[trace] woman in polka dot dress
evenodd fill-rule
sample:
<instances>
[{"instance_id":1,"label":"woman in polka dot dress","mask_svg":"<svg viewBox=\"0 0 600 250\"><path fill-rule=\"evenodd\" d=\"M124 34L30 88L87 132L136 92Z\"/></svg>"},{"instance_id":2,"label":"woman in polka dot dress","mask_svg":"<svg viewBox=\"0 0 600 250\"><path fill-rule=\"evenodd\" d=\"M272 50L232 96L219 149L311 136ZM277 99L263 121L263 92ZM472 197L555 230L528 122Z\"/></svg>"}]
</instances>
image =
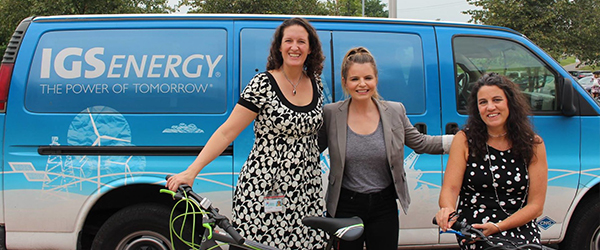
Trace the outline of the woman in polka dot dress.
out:
<instances>
[{"instance_id":1,"label":"woman in polka dot dress","mask_svg":"<svg viewBox=\"0 0 600 250\"><path fill-rule=\"evenodd\" d=\"M248 239L281 249L320 249L324 240L323 233L304 226L301 221L305 216L322 216L324 204L322 196L322 181L317 140L319 130L323 122L322 110L323 102L321 76L324 58L316 31L304 18L293 18L285 21L276 29L271 46L267 64L267 72L257 74L244 89L238 103L227 120L212 136L202 151L188 169L170 178L167 182L168 189L175 190L182 182L191 185L202 168L222 152L244 128L254 121L255 142L252 150L240 172L233 199L232 221L242 236Z\"/></svg>"},{"instance_id":2,"label":"woman in polka dot dress","mask_svg":"<svg viewBox=\"0 0 600 250\"><path fill-rule=\"evenodd\" d=\"M547 180L547 166L545 146L542 138L535 134L528 118L529 105L517 86L505 77L492 72L483 76L473 87L468 105L469 118L464 129L457 133L452 144L439 201L440 209L436 215L441 230L446 231L457 220L463 221L480 230L494 242L501 244L540 244L540 231L534 220L542 214L546 194ZM460 249L485 249L484 242L464 242L459 240Z\"/></svg>"}]
</instances>

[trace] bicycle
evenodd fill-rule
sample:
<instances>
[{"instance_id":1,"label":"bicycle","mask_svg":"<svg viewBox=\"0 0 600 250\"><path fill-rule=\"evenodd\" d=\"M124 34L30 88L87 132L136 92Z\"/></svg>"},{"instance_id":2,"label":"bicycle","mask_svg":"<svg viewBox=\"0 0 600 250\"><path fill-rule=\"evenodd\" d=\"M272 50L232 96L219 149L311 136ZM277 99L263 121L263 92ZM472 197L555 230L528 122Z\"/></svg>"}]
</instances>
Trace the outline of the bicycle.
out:
<instances>
[{"instance_id":1,"label":"bicycle","mask_svg":"<svg viewBox=\"0 0 600 250\"><path fill-rule=\"evenodd\" d=\"M518 245L514 242L507 239L497 238L493 238L496 240L501 240L501 242L495 243L491 241L489 236L485 236L482 231L473 227L467 223L463 221L456 221L451 227L451 229L445 231L447 232L440 231L440 234L445 233L451 233L457 235L461 239L469 241L475 241L484 242L488 247L484 250L523 250L527 249L532 250L538 249L539 250L557 250L552 248L538 244L526 244ZM432 224L437 225L436 217L433 217Z\"/></svg>"},{"instance_id":2,"label":"bicycle","mask_svg":"<svg viewBox=\"0 0 600 250\"><path fill-rule=\"evenodd\" d=\"M212 206L212 202L207 198L195 193L189 185L183 184L178 187L177 193L167 189L161 189L160 192L170 194L174 199L178 200L174 206L170 218L170 226L171 242L173 242L173 237L176 237L187 245L192 249L208 250L219 249L224 245L235 246L243 249L258 250L279 250L279 249L253 241L245 239L240 235L236 228L232 226L229 220L226 216L219 214L219 209ZM325 248L327 250L333 249L337 240L343 240L350 241L358 239L362 234L364 230L364 226L362 221L359 217L343 218L313 217L306 217L302 219L303 224L317 230L323 230L330 236ZM182 230L178 231L172 226L177 220L182 220L181 226L186 225L186 221L190 215L193 224L191 233L195 235L196 215L202 215L201 224L204 229L199 242L194 242L195 237L191 237L191 241L185 240L181 234ZM181 202L185 202L185 212L175 216L176 209ZM219 230L220 227L224 232Z\"/></svg>"}]
</instances>

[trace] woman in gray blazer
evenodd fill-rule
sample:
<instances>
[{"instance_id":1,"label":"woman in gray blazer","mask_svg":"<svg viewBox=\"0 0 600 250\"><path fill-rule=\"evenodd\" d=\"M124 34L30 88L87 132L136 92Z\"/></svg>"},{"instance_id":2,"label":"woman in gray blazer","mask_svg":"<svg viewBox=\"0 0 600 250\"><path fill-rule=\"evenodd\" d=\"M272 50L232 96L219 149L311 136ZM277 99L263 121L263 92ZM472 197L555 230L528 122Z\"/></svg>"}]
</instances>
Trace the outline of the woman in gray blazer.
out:
<instances>
[{"instance_id":1,"label":"woman in gray blazer","mask_svg":"<svg viewBox=\"0 0 600 250\"><path fill-rule=\"evenodd\" d=\"M324 110L324 123L319 134L319 144L321 151L329 146L330 169L326 199L326 209L330 216L340 218L358 216L363 220L366 229L362 237L353 242L340 242L340 249L362 249L365 242L367 249L397 249L399 228L397 198L406 214L410 201L405 171L403 166L405 145L419 153L442 154L451 142L451 136L430 136L421 134L409 121L403 104L397 102L381 101L377 91L377 69L374 58L365 47L357 47L348 51L343 60L341 73L343 91L351 97L343 101L325 105ZM443 147L443 141L447 146Z\"/></svg>"}]
</instances>

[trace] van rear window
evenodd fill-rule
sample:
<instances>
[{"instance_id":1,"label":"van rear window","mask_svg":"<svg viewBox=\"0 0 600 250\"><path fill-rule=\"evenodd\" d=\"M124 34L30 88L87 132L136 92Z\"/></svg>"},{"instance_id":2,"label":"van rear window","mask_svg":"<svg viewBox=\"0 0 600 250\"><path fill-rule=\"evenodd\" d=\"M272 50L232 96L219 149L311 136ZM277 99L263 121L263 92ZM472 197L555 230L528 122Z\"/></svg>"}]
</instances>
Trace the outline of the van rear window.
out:
<instances>
[{"instance_id":1,"label":"van rear window","mask_svg":"<svg viewBox=\"0 0 600 250\"><path fill-rule=\"evenodd\" d=\"M227 65L227 31L223 29L124 29L114 30L56 31L46 33L41 37L35 52L27 84L25 104L26 109L32 112L77 113L86 108L94 106L106 106L120 113L226 113L228 92Z\"/></svg>"}]
</instances>

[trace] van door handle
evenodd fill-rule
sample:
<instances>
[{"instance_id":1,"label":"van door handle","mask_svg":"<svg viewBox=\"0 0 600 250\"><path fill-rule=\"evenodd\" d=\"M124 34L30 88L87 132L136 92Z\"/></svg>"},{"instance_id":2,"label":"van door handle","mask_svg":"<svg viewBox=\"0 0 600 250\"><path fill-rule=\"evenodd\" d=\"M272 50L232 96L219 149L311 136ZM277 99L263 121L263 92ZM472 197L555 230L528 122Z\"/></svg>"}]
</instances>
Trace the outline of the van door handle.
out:
<instances>
[{"instance_id":1,"label":"van door handle","mask_svg":"<svg viewBox=\"0 0 600 250\"><path fill-rule=\"evenodd\" d=\"M451 122L452 123L447 123L446 126L445 130L445 134L449 135L453 135L457 133L459 131L459 127L457 123Z\"/></svg>"},{"instance_id":2,"label":"van door handle","mask_svg":"<svg viewBox=\"0 0 600 250\"><path fill-rule=\"evenodd\" d=\"M427 125L424 123L416 123L414 126L419 132L423 134L427 134Z\"/></svg>"}]
</instances>

